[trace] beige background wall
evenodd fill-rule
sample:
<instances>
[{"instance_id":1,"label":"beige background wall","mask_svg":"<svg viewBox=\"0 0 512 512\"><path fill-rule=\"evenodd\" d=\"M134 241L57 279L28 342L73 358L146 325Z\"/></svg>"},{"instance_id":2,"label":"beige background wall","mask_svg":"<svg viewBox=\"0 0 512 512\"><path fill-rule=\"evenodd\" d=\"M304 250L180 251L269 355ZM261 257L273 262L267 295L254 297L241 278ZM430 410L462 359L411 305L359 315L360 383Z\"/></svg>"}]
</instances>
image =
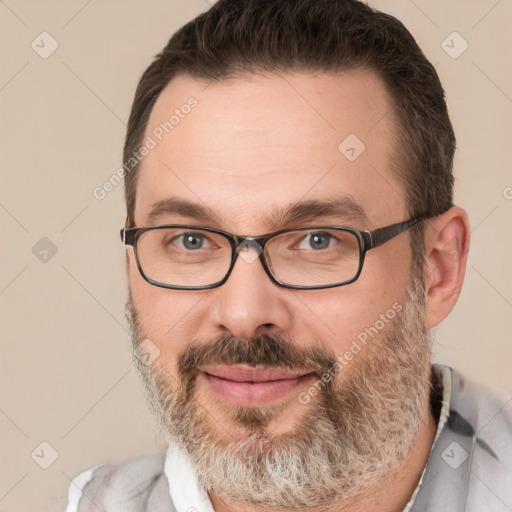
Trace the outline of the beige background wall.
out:
<instances>
[{"instance_id":1,"label":"beige background wall","mask_svg":"<svg viewBox=\"0 0 512 512\"><path fill-rule=\"evenodd\" d=\"M117 234L125 219L121 185L100 201L93 197L92 190L103 183L120 165L122 143L132 97L139 76L176 28L209 6L205 0L129 1L124 0L50 1L7 0L0 3L1 62L0 81L1 132L0 247L1 368L0 411L0 511L63 510L69 479L93 464L154 449L160 443L143 398L129 348L123 310L125 294L124 252ZM510 321L512 317L511 241L512 225L512 175L511 171L512 67L510 63L512 4L505 0L414 0L384 0L371 3L403 20L439 71L447 92L449 107L458 137L456 202L468 210L473 229L470 259L461 299L450 318L437 330L436 360L455 366L473 378L512 393ZM46 60L37 53L50 52L52 41L39 33L47 31L59 46ZM52 462L52 448L59 456L46 470L39 466Z\"/></svg>"}]
</instances>

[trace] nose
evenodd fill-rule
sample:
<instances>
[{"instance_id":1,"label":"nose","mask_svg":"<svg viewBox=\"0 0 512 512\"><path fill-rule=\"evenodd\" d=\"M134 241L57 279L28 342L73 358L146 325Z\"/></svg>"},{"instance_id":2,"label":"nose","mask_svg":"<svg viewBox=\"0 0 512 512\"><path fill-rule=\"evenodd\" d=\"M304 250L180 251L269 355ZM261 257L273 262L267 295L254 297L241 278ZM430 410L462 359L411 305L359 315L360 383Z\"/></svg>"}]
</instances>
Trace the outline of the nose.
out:
<instances>
[{"instance_id":1,"label":"nose","mask_svg":"<svg viewBox=\"0 0 512 512\"><path fill-rule=\"evenodd\" d=\"M265 271L253 246L240 252L234 267L227 281L221 286L215 290L216 296L211 309L211 318L215 325L215 329L224 334L232 335L242 338L248 338L265 333L270 334L280 333L290 328L292 318L290 306L286 298L292 291L279 286L272 281Z\"/></svg>"}]
</instances>

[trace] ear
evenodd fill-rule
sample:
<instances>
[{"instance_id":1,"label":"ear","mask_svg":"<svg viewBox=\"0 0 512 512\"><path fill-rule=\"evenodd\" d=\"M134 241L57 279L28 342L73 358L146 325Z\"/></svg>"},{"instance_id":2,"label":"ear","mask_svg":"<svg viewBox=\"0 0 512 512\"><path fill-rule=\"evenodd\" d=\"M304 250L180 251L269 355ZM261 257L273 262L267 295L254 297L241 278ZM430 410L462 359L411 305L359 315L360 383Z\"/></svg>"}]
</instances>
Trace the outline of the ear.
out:
<instances>
[{"instance_id":1,"label":"ear","mask_svg":"<svg viewBox=\"0 0 512 512\"><path fill-rule=\"evenodd\" d=\"M469 246L470 232L468 217L466 213L462 208L455 206L443 214L428 221L428 226L425 237L426 253L425 280L425 327L429 329L439 324L452 310L459 296L464 277Z\"/></svg>"}]
</instances>

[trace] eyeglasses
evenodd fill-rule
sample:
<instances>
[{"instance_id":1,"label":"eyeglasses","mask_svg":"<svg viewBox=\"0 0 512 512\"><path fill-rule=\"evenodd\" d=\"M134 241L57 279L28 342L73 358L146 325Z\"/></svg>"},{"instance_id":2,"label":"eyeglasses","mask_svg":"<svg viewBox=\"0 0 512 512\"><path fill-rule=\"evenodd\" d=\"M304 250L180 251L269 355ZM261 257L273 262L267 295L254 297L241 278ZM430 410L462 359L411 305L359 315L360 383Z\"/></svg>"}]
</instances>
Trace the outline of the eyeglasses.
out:
<instances>
[{"instance_id":1,"label":"eyeglasses","mask_svg":"<svg viewBox=\"0 0 512 512\"><path fill-rule=\"evenodd\" d=\"M204 290L218 287L226 282L239 256L249 263L259 258L265 271L272 281L283 287L302 290L331 288L349 284L357 280L361 272L366 252L383 244L426 218L420 217L370 231L335 226L303 227L282 230L258 237L235 235L215 229L190 225L164 225L128 229L123 228L120 232L122 242L127 246L133 246L138 269L145 280L155 286L180 290Z\"/></svg>"}]
</instances>

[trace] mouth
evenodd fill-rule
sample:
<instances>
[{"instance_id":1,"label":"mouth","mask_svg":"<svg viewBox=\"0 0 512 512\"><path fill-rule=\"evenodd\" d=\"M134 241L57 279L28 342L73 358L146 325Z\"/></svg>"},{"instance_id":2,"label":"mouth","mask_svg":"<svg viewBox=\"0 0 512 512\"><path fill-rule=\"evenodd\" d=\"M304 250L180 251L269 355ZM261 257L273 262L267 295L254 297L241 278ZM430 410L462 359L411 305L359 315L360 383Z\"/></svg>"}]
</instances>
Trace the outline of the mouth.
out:
<instances>
[{"instance_id":1,"label":"mouth","mask_svg":"<svg viewBox=\"0 0 512 512\"><path fill-rule=\"evenodd\" d=\"M256 368L245 365L213 365L199 368L200 374L208 387L213 393L234 405L256 406L275 401L288 395L295 391L307 380L313 377L312 373L302 370L293 370L261 367Z\"/></svg>"}]
</instances>

